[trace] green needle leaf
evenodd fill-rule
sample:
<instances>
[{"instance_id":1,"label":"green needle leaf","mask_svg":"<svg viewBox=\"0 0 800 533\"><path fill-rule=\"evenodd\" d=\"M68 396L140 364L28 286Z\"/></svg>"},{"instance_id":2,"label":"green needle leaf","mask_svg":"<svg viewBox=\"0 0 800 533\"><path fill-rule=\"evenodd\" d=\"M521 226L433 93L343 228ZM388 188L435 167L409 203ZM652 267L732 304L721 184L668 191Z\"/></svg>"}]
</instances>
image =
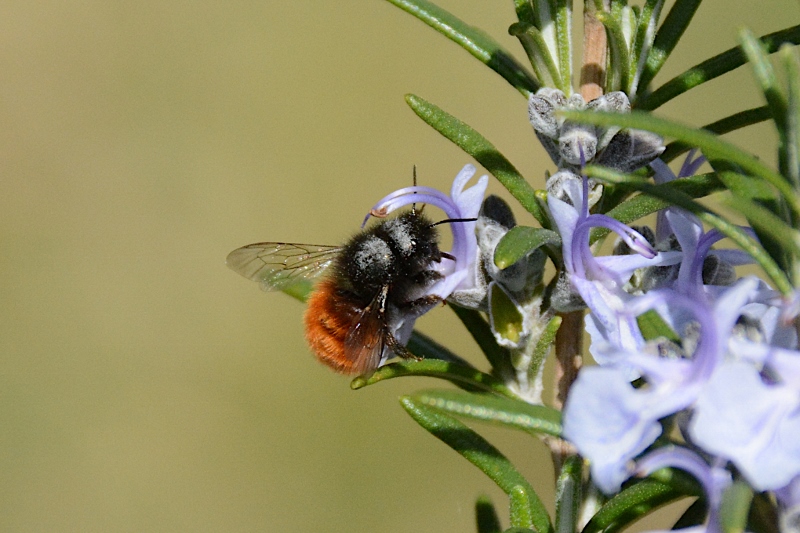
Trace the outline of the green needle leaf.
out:
<instances>
[{"instance_id":1,"label":"green needle leaf","mask_svg":"<svg viewBox=\"0 0 800 533\"><path fill-rule=\"evenodd\" d=\"M759 123L772 118L771 112L767 106L744 110L714 122L701 128L715 134L722 135L741 128ZM683 153L687 152L692 147L685 143L676 141L667 145L665 150L659 157L665 162L670 162Z\"/></svg>"},{"instance_id":2,"label":"green needle leaf","mask_svg":"<svg viewBox=\"0 0 800 533\"><path fill-rule=\"evenodd\" d=\"M583 529L581 533L614 533L623 529L634 521L660 506L685 496L702 496L702 490L696 481L689 475L673 469L664 469L646 479L637 481L606 502Z\"/></svg>"},{"instance_id":3,"label":"green needle leaf","mask_svg":"<svg viewBox=\"0 0 800 533\"><path fill-rule=\"evenodd\" d=\"M644 99L636 102L635 107L642 110L653 110L690 89L735 69L745 64L745 57L741 49L735 47L702 62L667 82ZM769 54L776 52L783 43L800 44L800 24L759 38ZM680 2L676 2L670 14L677 8Z\"/></svg>"},{"instance_id":4,"label":"green needle leaf","mask_svg":"<svg viewBox=\"0 0 800 533\"><path fill-rule=\"evenodd\" d=\"M467 367L454 363L432 359L424 359L420 361L405 360L382 366L370 376L359 376L352 380L350 386L354 391L382 381L399 377L412 376L422 376L440 378L458 385L467 385L474 389L490 392L512 398L516 398L515 394L501 381L491 375L483 373L471 367Z\"/></svg>"},{"instance_id":5,"label":"green needle leaf","mask_svg":"<svg viewBox=\"0 0 800 533\"><path fill-rule=\"evenodd\" d=\"M796 260L800 258L800 233L789 225L771 210L757 203L738 196L731 196L725 201L738 212L746 214L748 221L754 229L758 231L760 235L767 235L778 244L783 251L792 255Z\"/></svg>"},{"instance_id":6,"label":"green needle leaf","mask_svg":"<svg viewBox=\"0 0 800 533\"><path fill-rule=\"evenodd\" d=\"M530 0L514 0L514 4L517 17L519 22L535 25L535 16L532 5Z\"/></svg>"},{"instance_id":7,"label":"green needle leaf","mask_svg":"<svg viewBox=\"0 0 800 533\"><path fill-rule=\"evenodd\" d=\"M528 183L507 159L487 140L468 125L438 107L415 95L409 94L406 98L407 103L418 116L440 133L478 161L488 171L497 178L500 182L525 209L532 214L543 227L547 227L549 222L546 215L537 201L534 188Z\"/></svg>"},{"instance_id":8,"label":"green needle leaf","mask_svg":"<svg viewBox=\"0 0 800 533\"><path fill-rule=\"evenodd\" d=\"M545 245L551 245L558 248L561 248L561 242L560 235L553 231L544 229L525 226L515 226L504 235L495 249L494 258L495 263L500 269L504 269L512 265L526 256L533 251Z\"/></svg>"},{"instance_id":9,"label":"green needle leaf","mask_svg":"<svg viewBox=\"0 0 800 533\"><path fill-rule=\"evenodd\" d=\"M428 359L436 359L457 364L466 367L472 368L472 365L446 348L430 337L418 331L414 330L406 347L414 355Z\"/></svg>"},{"instance_id":10,"label":"green needle leaf","mask_svg":"<svg viewBox=\"0 0 800 533\"><path fill-rule=\"evenodd\" d=\"M526 97L538 90L539 84L531 74L508 52L488 34L464 22L447 11L426 0L389 0L391 3L417 18L458 44L472 55L495 71Z\"/></svg>"},{"instance_id":11,"label":"green needle leaf","mask_svg":"<svg viewBox=\"0 0 800 533\"><path fill-rule=\"evenodd\" d=\"M649 53L639 85L639 92L644 92L664 64L688 26L702 0L676 0L661 26L658 30L652 47Z\"/></svg>"},{"instance_id":12,"label":"green needle leaf","mask_svg":"<svg viewBox=\"0 0 800 533\"><path fill-rule=\"evenodd\" d=\"M580 456L574 455L567 458L562 467L556 483L556 533L572 533L576 531L581 506L582 466L583 462Z\"/></svg>"},{"instance_id":13,"label":"green needle leaf","mask_svg":"<svg viewBox=\"0 0 800 533\"><path fill-rule=\"evenodd\" d=\"M484 496L480 496L476 502L475 508L477 531L479 533L499 533L502 531L498 516L494 507L490 500Z\"/></svg>"},{"instance_id":14,"label":"green needle leaf","mask_svg":"<svg viewBox=\"0 0 800 533\"><path fill-rule=\"evenodd\" d=\"M572 75L572 36L571 32L572 18L572 0L560 0L553 3L555 12L556 36L557 41L559 64L559 70L561 74L561 80L560 85L567 88L567 94L571 91Z\"/></svg>"},{"instance_id":15,"label":"green needle leaf","mask_svg":"<svg viewBox=\"0 0 800 533\"><path fill-rule=\"evenodd\" d=\"M620 21L613 14L606 12L598 12L595 17L605 26L607 37L608 47L610 54L608 61L610 67L607 73L606 88L606 92L618 91L619 90L629 93L630 84L629 75L629 67L630 59L626 41Z\"/></svg>"},{"instance_id":16,"label":"green needle leaf","mask_svg":"<svg viewBox=\"0 0 800 533\"><path fill-rule=\"evenodd\" d=\"M509 34L518 38L526 52L537 77L543 86L550 87L555 87L563 91L565 90L561 83L562 79L556 63L551 56L546 43L539 29L532 25L521 23L513 23L509 29ZM568 88L565 92L569 92Z\"/></svg>"},{"instance_id":17,"label":"green needle leaf","mask_svg":"<svg viewBox=\"0 0 800 533\"><path fill-rule=\"evenodd\" d=\"M780 52L782 61L785 69L788 88L787 95L786 136L785 159L781 166L783 173L788 177L795 188L800 190L800 67L792 47L784 46Z\"/></svg>"},{"instance_id":18,"label":"green needle leaf","mask_svg":"<svg viewBox=\"0 0 800 533\"><path fill-rule=\"evenodd\" d=\"M621 203L612 209L608 210L605 214L625 224L630 224L643 217L656 212L670 205L669 201L664 199L667 196L652 196L645 194L640 194ZM706 173L677 179L667 183L659 185L648 184L656 190L674 191L692 198L698 198L706 196L714 192L724 189L723 185L715 173ZM602 228L597 228L591 232L590 245L608 234L609 230ZM621 187L628 186L622 178L621 174L615 182Z\"/></svg>"},{"instance_id":19,"label":"green needle leaf","mask_svg":"<svg viewBox=\"0 0 800 533\"><path fill-rule=\"evenodd\" d=\"M561 437L561 415L559 411L542 405L532 405L520 400L486 394L478 394L455 390L430 390L416 393L410 396L417 403L455 415L485 422L489 422L524 431L536 435L550 435L556 437Z\"/></svg>"},{"instance_id":20,"label":"green needle leaf","mask_svg":"<svg viewBox=\"0 0 800 533\"><path fill-rule=\"evenodd\" d=\"M658 312L650 310L637 317L637 323L641 331L642 336L648 341L651 341L661 337L665 338L679 344L683 341L680 336L668 325Z\"/></svg>"},{"instance_id":21,"label":"green needle leaf","mask_svg":"<svg viewBox=\"0 0 800 533\"><path fill-rule=\"evenodd\" d=\"M511 530L526 532L530 532L535 530L534 521L534 517L531 510L531 503L528 490L522 486L515 486L509 494L510 500L510 521L512 526Z\"/></svg>"},{"instance_id":22,"label":"green needle leaf","mask_svg":"<svg viewBox=\"0 0 800 533\"><path fill-rule=\"evenodd\" d=\"M751 531L754 533L779 533L778 523L779 523L778 511L775 504L771 499L769 493L756 493L753 498L748 519L747 531Z\"/></svg>"},{"instance_id":23,"label":"green needle leaf","mask_svg":"<svg viewBox=\"0 0 800 533\"><path fill-rule=\"evenodd\" d=\"M538 533L552 533L553 529L546 510L528 481L520 474L503 454L482 437L459 421L435 409L422 404L410 397L402 397L400 401L403 407L417 423L460 454L483 472L513 499L520 500L519 495L524 494L527 504L526 515L530 517L531 524Z\"/></svg>"},{"instance_id":24,"label":"green needle leaf","mask_svg":"<svg viewBox=\"0 0 800 533\"><path fill-rule=\"evenodd\" d=\"M739 38L742 49L753 68L754 75L764 96L779 134L781 143L781 150L785 149L786 133L787 102L778 82L774 71L761 42L754 37L748 30L744 29L740 33Z\"/></svg>"},{"instance_id":25,"label":"green needle leaf","mask_svg":"<svg viewBox=\"0 0 800 533\"><path fill-rule=\"evenodd\" d=\"M655 117L648 113L635 111L627 114L621 114L584 111L561 111L560 114L567 119L595 125L607 126L614 125L622 127L647 130L662 136L674 138L700 149L709 160L720 159L739 166L745 173L763 179L778 190L794 213L800 217L800 198L785 178L752 155L711 133L671 121Z\"/></svg>"},{"instance_id":26,"label":"green needle leaf","mask_svg":"<svg viewBox=\"0 0 800 533\"><path fill-rule=\"evenodd\" d=\"M720 522L724 533L743 533L746 529L750 506L753 499L753 490L745 483L741 481L735 481L732 485L725 490L720 507Z\"/></svg>"}]
</instances>

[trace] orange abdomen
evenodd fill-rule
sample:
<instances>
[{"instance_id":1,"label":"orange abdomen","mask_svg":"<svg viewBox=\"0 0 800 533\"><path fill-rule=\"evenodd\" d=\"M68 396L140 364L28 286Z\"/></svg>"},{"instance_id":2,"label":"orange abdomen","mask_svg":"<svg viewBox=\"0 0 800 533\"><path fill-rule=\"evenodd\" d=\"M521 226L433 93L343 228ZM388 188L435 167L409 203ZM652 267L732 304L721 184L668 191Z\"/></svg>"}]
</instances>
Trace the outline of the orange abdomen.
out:
<instances>
[{"instance_id":1,"label":"orange abdomen","mask_svg":"<svg viewBox=\"0 0 800 533\"><path fill-rule=\"evenodd\" d=\"M319 360L338 372L345 374L359 374L363 369L355 369L355 362L345 348L345 342L348 335L357 322L363 309L350 298L338 291L332 279L326 279L319 284L308 299L304 320L306 339L312 351Z\"/></svg>"}]
</instances>

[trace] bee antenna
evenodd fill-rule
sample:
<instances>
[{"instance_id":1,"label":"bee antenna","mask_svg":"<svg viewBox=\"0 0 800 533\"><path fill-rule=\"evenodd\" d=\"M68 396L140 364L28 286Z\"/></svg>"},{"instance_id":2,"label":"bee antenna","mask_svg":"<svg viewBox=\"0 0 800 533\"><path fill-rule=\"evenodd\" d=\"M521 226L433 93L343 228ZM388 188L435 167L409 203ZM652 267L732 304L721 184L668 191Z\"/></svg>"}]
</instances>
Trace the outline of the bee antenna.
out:
<instances>
[{"instance_id":1,"label":"bee antenna","mask_svg":"<svg viewBox=\"0 0 800 533\"><path fill-rule=\"evenodd\" d=\"M474 222L478 219L476 218L453 218L451 219L445 219L431 224L430 227L434 227L441 224L450 223Z\"/></svg>"}]
</instances>

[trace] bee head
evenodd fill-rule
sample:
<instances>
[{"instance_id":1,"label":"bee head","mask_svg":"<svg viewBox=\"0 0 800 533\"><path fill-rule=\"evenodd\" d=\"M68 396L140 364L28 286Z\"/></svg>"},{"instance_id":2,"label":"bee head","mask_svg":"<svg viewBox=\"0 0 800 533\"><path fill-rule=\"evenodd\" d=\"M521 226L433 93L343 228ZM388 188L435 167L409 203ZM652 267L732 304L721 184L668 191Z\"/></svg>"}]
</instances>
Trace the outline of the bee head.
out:
<instances>
[{"instance_id":1,"label":"bee head","mask_svg":"<svg viewBox=\"0 0 800 533\"><path fill-rule=\"evenodd\" d=\"M441 253L438 246L438 232L428 219L414 210L386 222L384 227L386 240L399 260L405 263L404 267L413 272L427 268L430 263L441 259Z\"/></svg>"}]
</instances>

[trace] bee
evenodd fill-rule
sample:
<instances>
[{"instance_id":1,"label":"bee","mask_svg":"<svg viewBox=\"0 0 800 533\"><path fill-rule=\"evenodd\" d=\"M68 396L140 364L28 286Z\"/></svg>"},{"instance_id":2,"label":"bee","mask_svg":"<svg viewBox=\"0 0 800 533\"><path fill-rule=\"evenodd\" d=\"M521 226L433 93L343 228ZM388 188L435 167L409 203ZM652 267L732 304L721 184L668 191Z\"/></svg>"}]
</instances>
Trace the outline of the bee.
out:
<instances>
[{"instance_id":1,"label":"bee","mask_svg":"<svg viewBox=\"0 0 800 533\"><path fill-rule=\"evenodd\" d=\"M433 265L454 257L440 250L436 224L413 209L395 218L386 219L354 236L341 247L272 242L256 243L235 250L227 256L226 264L242 276L257 282L267 291L284 290L326 274L309 297L304 317L305 335L312 352L320 361L339 373L356 375L373 372L390 355L414 358L397 338L409 335L415 319L443 300L438 296L427 294L428 289L443 276Z\"/></svg>"}]
</instances>

